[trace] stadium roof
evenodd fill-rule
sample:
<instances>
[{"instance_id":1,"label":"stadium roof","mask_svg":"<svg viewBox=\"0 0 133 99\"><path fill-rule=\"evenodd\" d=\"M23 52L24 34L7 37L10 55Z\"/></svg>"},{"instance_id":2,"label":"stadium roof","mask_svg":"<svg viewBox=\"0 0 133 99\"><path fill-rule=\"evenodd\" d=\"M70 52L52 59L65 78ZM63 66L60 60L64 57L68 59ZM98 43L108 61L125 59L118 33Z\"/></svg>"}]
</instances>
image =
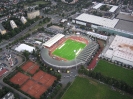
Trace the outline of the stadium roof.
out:
<instances>
[{"instance_id":1,"label":"stadium roof","mask_svg":"<svg viewBox=\"0 0 133 99\"><path fill-rule=\"evenodd\" d=\"M30 46L25 44L20 44L19 46L14 49L19 52L23 51L27 50L25 51L31 52L36 49L35 48L35 47Z\"/></svg>"},{"instance_id":2,"label":"stadium roof","mask_svg":"<svg viewBox=\"0 0 133 99\"><path fill-rule=\"evenodd\" d=\"M107 56L110 58L113 56L115 56L119 58L127 60L131 62L133 62L133 39L131 39L124 37L120 36L116 36L111 44L109 49L107 50L106 55Z\"/></svg>"},{"instance_id":3,"label":"stadium roof","mask_svg":"<svg viewBox=\"0 0 133 99\"><path fill-rule=\"evenodd\" d=\"M118 6L114 6L108 11L111 12L115 12L118 8Z\"/></svg>"},{"instance_id":4,"label":"stadium roof","mask_svg":"<svg viewBox=\"0 0 133 99\"><path fill-rule=\"evenodd\" d=\"M56 35L43 44L43 46L50 47L58 41L66 35L60 34L58 34Z\"/></svg>"},{"instance_id":5,"label":"stadium roof","mask_svg":"<svg viewBox=\"0 0 133 99\"><path fill-rule=\"evenodd\" d=\"M114 28L117 23L118 23L119 19L109 19L97 16L83 13L84 14L79 15L76 19L77 20L86 22L99 25L109 27Z\"/></svg>"},{"instance_id":6,"label":"stadium roof","mask_svg":"<svg viewBox=\"0 0 133 99\"><path fill-rule=\"evenodd\" d=\"M105 4L99 3L93 7L93 9L97 9L101 7L101 6Z\"/></svg>"}]
</instances>

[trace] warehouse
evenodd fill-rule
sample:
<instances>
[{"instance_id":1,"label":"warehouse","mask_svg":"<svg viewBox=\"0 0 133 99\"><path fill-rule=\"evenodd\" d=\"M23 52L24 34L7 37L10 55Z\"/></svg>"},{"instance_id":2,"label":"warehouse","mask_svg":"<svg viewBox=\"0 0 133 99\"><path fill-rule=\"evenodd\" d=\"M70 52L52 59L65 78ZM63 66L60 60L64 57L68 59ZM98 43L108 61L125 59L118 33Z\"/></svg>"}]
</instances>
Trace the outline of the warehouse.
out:
<instances>
[{"instance_id":1,"label":"warehouse","mask_svg":"<svg viewBox=\"0 0 133 99\"><path fill-rule=\"evenodd\" d=\"M130 39L125 37L119 36L115 36L115 37L112 42L108 49L105 53L103 53L105 58L111 60L115 62L116 61L126 65L129 65L133 67L133 39Z\"/></svg>"},{"instance_id":2,"label":"warehouse","mask_svg":"<svg viewBox=\"0 0 133 99\"><path fill-rule=\"evenodd\" d=\"M115 27L119 20L120 19L109 19L97 16L84 13L80 15L79 16L72 20L72 22L77 24L86 26L89 25L102 26L113 28Z\"/></svg>"}]
</instances>

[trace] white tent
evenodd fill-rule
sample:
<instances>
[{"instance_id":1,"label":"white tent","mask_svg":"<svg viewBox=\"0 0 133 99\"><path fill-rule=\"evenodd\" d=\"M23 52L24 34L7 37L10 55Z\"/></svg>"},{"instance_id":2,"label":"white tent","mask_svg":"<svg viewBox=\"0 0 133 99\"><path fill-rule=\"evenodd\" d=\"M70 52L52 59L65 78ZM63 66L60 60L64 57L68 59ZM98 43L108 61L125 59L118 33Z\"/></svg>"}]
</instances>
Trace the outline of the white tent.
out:
<instances>
[{"instance_id":1,"label":"white tent","mask_svg":"<svg viewBox=\"0 0 133 99\"><path fill-rule=\"evenodd\" d=\"M25 51L31 52L36 49L35 48L35 47L30 46L25 44L20 44L19 46L15 48L16 51L21 52L27 50Z\"/></svg>"}]
</instances>

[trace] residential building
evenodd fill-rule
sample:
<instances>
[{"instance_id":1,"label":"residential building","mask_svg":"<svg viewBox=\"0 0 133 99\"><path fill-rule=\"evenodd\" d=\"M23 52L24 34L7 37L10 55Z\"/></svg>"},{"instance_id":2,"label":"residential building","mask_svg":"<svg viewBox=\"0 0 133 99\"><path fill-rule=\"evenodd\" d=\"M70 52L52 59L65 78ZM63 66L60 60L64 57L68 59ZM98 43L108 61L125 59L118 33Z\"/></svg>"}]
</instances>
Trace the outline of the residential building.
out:
<instances>
[{"instance_id":1,"label":"residential building","mask_svg":"<svg viewBox=\"0 0 133 99\"><path fill-rule=\"evenodd\" d=\"M0 32L2 35L6 33L6 31L4 27L3 28L2 24L0 24Z\"/></svg>"},{"instance_id":2,"label":"residential building","mask_svg":"<svg viewBox=\"0 0 133 99\"><path fill-rule=\"evenodd\" d=\"M16 23L12 20L10 20L10 24L12 28L12 29L17 28L17 27Z\"/></svg>"},{"instance_id":3,"label":"residential building","mask_svg":"<svg viewBox=\"0 0 133 99\"><path fill-rule=\"evenodd\" d=\"M23 15L21 18L21 22L24 24L28 21L26 19Z\"/></svg>"},{"instance_id":4,"label":"residential building","mask_svg":"<svg viewBox=\"0 0 133 99\"><path fill-rule=\"evenodd\" d=\"M37 17L38 16L40 16L40 11L38 10L35 11L27 13L27 15L29 19L33 19Z\"/></svg>"},{"instance_id":5,"label":"residential building","mask_svg":"<svg viewBox=\"0 0 133 99\"><path fill-rule=\"evenodd\" d=\"M0 99L15 99L14 94L10 92L8 92L5 96Z\"/></svg>"}]
</instances>

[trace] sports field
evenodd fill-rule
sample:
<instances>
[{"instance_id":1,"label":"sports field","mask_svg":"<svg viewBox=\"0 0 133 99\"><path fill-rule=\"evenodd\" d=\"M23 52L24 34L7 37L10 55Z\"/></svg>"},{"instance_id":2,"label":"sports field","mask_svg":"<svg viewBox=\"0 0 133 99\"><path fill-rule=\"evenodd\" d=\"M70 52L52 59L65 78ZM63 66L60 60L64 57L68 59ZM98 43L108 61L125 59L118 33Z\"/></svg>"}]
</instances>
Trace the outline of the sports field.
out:
<instances>
[{"instance_id":1,"label":"sports field","mask_svg":"<svg viewBox=\"0 0 133 99\"><path fill-rule=\"evenodd\" d=\"M129 70L116 65L110 63L104 60L100 60L94 70L94 72L99 72L104 75L107 76L115 78L119 80L121 80L125 82L131 86L133 86L133 70Z\"/></svg>"},{"instance_id":2,"label":"sports field","mask_svg":"<svg viewBox=\"0 0 133 99\"><path fill-rule=\"evenodd\" d=\"M123 95L121 94L117 91L112 90L111 88L106 85L98 83L93 80L85 78L80 77L76 77L75 81L73 83L66 92L61 99L133 99L133 97L129 96L126 94Z\"/></svg>"},{"instance_id":3,"label":"sports field","mask_svg":"<svg viewBox=\"0 0 133 99\"><path fill-rule=\"evenodd\" d=\"M72 40L68 39L68 40L56 49L52 54L56 56L58 56L67 60L73 60L81 51L82 50L85 48L86 44Z\"/></svg>"}]
</instances>

